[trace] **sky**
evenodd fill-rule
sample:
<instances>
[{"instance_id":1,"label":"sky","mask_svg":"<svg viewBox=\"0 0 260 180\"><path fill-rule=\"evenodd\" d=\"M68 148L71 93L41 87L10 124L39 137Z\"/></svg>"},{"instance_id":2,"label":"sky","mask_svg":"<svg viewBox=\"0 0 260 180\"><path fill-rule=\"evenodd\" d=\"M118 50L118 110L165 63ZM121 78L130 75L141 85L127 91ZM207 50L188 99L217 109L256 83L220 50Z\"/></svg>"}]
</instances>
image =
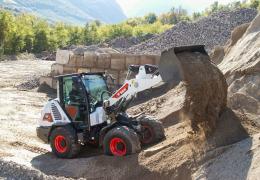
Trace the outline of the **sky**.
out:
<instances>
[{"instance_id":1,"label":"sky","mask_svg":"<svg viewBox=\"0 0 260 180\"><path fill-rule=\"evenodd\" d=\"M120 5L127 16L130 17L142 16L150 12L154 12L158 14L169 11L172 6L177 7L181 6L182 8L187 9L189 13L201 11L208 7L216 1L217 0L116 0ZM235 0L219 0L217 1L221 4L226 4L231 2Z\"/></svg>"}]
</instances>

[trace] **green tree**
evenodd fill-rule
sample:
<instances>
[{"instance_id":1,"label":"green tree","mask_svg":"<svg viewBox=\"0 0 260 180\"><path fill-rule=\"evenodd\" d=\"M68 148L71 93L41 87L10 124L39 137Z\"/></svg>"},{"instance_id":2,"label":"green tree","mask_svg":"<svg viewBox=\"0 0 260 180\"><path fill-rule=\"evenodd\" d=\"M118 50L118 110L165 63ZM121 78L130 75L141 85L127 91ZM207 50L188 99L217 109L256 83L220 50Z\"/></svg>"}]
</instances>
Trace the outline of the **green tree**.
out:
<instances>
[{"instance_id":1,"label":"green tree","mask_svg":"<svg viewBox=\"0 0 260 180\"><path fill-rule=\"evenodd\" d=\"M128 37L132 36L132 27L126 24L119 24L117 25L111 25L109 28L108 38L109 40L113 39L117 37Z\"/></svg>"},{"instance_id":2,"label":"green tree","mask_svg":"<svg viewBox=\"0 0 260 180\"><path fill-rule=\"evenodd\" d=\"M24 49L22 50L29 52L30 54L33 50L33 42L34 40L32 35L27 34L24 39L24 44L25 42Z\"/></svg>"},{"instance_id":3,"label":"green tree","mask_svg":"<svg viewBox=\"0 0 260 180\"><path fill-rule=\"evenodd\" d=\"M163 25L168 24L169 24L169 21L168 14L164 13L159 16L159 20Z\"/></svg>"},{"instance_id":4,"label":"green tree","mask_svg":"<svg viewBox=\"0 0 260 180\"><path fill-rule=\"evenodd\" d=\"M90 45L95 43L99 41L98 40L97 25L94 23L87 23L83 31L83 41L85 45Z\"/></svg>"},{"instance_id":5,"label":"green tree","mask_svg":"<svg viewBox=\"0 0 260 180\"><path fill-rule=\"evenodd\" d=\"M238 9L242 7L242 5L240 1L235 1L230 3L230 8L233 9Z\"/></svg>"},{"instance_id":6,"label":"green tree","mask_svg":"<svg viewBox=\"0 0 260 180\"><path fill-rule=\"evenodd\" d=\"M148 14L144 17L144 18L147 23L152 24L156 22L157 21L157 17L155 13L150 13Z\"/></svg>"},{"instance_id":7,"label":"green tree","mask_svg":"<svg viewBox=\"0 0 260 180\"><path fill-rule=\"evenodd\" d=\"M260 1L258 0L250 0L249 5L250 8L258 9L258 8L260 5Z\"/></svg>"},{"instance_id":8,"label":"green tree","mask_svg":"<svg viewBox=\"0 0 260 180\"><path fill-rule=\"evenodd\" d=\"M35 34L34 47L34 52L39 53L43 51L49 50L48 49L49 46L48 41L47 32L43 30L38 30L38 32L37 30Z\"/></svg>"},{"instance_id":9,"label":"green tree","mask_svg":"<svg viewBox=\"0 0 260 180\"><path fill-rule=\"evenodd\" d=\"M79 45L81 44L83 40L83 36L82 29L79 27L70 27L69 29L69 33L68 37L69 35L68 45Z\"/></svg>"},{"instance_id":10,"label":"green tree","mask_svg":"<svg viewBox=\"0 0 260 180\"><path fill-rule=\"evenodd\" d=\"M2 11L4 12L1 12L0 19L0 52L1 54L8 53L11 51L10 48L10 40L12 37L11 33L12 34L15 28L15 25L14 16L10 13L6 11Z\"/></svg>"},{"instance_id":11,"label":"green tree","mask_svg":"<svg viewBox=\"0 0 260 180\"><path fill-rule=\"evenodd\" d=\"M100 27L102 25L101 21L97 20L94 20L93 23L96 24L97 27Z\"/></svg>"},{"instance_id":12,"label":"green tree","mask_svg":"<svg viewBox=\"0 0 260 180\"><path fill-rule=\"evenodd\" d=\"M210 11L211 13L216 12L219 10L219 5L218 1L215 1L210 7Z\"/></svg>"},{"instance_id":13,"label":"green tree","mask_svg":"<svg viewBox=\"0 0 260 180\"><path fill-rule=\"evenodd\" d=\"M53 38L56 39L58 48L61 48L66 46L68 42L69 38L69 36L68 38L69 33L67 29L63 23L57 23L54 28L54 32L52 34L53 36L57 36Z\"/></svg>"},{"instance_id":14,"label":"green tree","mask_svg":"<svg viewBox=\"0 0 260 180\"><path fill-rule=\"evenodd\" d=\"M198 18L202 17L202 14L199 12L194 12L192 15L192 19L195 20L200 19Z\"/></svg>"}]
</instances>

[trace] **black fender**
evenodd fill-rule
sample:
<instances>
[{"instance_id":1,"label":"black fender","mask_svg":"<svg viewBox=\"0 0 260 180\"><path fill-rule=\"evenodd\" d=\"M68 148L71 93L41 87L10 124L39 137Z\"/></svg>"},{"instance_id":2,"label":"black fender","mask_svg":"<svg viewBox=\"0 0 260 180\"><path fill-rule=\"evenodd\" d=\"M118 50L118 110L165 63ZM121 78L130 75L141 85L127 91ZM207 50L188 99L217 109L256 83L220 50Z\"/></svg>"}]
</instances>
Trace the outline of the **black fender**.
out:
<instances>
[{"instance_id":1,"label":"black fender","mask_svg":"<svg viewBox=\"0 0 260 180\"><path fill-rule=\"evenodd\" d=\"M103 143L104 137L108 131L116 127L120 126L121 125L117 122L115 122L111 124L106 126L100 130L99 137L99 146L101 147Z\"/></svg>"},{"instance_id":2,"label":"black fender","mask_svg":"<svg viewBox=\"0 0 260 180\"><path fill-rule=\"evenodd\" d=\"M74 130L75 129L74 125L71 123L56 123L52 125L49 129L48 137L47 138L47 142L45 143L49 143L50 141L50 137L53 130L59 127L71 126Z\"/></svg>"},{"instance_id":3,"label":"black fender","mask_svg":"<svg viewBox=\"0 0 260 180\"><path fill-rule=\"evenodd\" d=\"M125 126L129 128L134 130L137 134L138 133L136 129L133 126L133 124L137 124L139 122L128 119L127 118L122 116L123 117L117 117L117 121L109 125L108 125L101 129L101 130L99 134L99 146L102 146L104 138L104 136L105 136L107 132L116 127L121 126Z\"/></svg>"}]
</instances>

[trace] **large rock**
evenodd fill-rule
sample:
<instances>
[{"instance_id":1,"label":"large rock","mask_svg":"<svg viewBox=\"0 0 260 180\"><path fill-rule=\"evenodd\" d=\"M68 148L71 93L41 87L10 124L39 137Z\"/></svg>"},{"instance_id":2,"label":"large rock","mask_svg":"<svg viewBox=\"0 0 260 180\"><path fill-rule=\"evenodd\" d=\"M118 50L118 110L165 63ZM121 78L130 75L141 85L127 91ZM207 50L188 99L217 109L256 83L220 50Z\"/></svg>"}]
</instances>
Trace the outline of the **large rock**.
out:
<instances>
[{"instance_id":1,"label":"large rock","mask_svg":"<svg viewBox=\"0 0 260 180\"><path fill-rule=\"evenodd\" d=\"M73 53L72 51L66 50L57 50L56 57L56 63L61 64L68 64L70 59L70 57Z\"/></svg>"},{"instance_id":2,"label":"large rock","mask_svg":"<svg viewBox=\"0 0 260 180\"><path fill-rule=\"evenodd\" d=\"M245 115L256 122L260 125L260 15L258 15L250 25L242 37L233 46L229 47L229 50L224 59L219 65L227 80L229 86L228 91L228 103L230 107Z\"/></svg>"}]
</instances>

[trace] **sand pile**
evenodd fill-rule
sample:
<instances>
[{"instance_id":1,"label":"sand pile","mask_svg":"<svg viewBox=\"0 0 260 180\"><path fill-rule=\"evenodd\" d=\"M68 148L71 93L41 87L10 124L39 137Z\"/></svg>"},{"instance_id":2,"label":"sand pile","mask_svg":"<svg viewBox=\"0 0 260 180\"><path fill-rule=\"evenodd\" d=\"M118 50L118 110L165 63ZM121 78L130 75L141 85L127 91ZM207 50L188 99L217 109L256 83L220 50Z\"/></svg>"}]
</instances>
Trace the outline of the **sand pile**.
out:
<instances>
[{"instance_id":1,"label":"sand pile","mask_svg":"<svg viewBox=\"0 0 260 180\"><path fill-rule=\"evenodd\" d=\"M211 62L206 54L190 52L177 53L177 59L175 63L179 65L180 80L179 84L165 94L130 109L130 113L135 114L142 112L154 115L162 121L166 129L166 140L161 143L146 150L139 155L140 163L153 172L157 172L163 174L166 179L189 179L199 163L205 161L205 152L220 146L227 145L239 141L248 135L241 125L239 120L231 110L226 107L227 95L227 85L224 76L218 68ZM167 55L163 54L162 57Z\"/></svg>"},{"instance_id":2,"label":"sand pile","mask_svg":"<svg viewBox=\"0 0 260 180\"><path fill-rule=\"evenodd\" d=\"M232 38L227 46L223 48L225 51L225 57L218 66L224 74L227 80L228 86L228 104L232 109L236 110L247 117L260 125L260 60L260 14L255 19L250 25L244 25L237 28L232 34Z\"/></svg>"}]
</instances>

